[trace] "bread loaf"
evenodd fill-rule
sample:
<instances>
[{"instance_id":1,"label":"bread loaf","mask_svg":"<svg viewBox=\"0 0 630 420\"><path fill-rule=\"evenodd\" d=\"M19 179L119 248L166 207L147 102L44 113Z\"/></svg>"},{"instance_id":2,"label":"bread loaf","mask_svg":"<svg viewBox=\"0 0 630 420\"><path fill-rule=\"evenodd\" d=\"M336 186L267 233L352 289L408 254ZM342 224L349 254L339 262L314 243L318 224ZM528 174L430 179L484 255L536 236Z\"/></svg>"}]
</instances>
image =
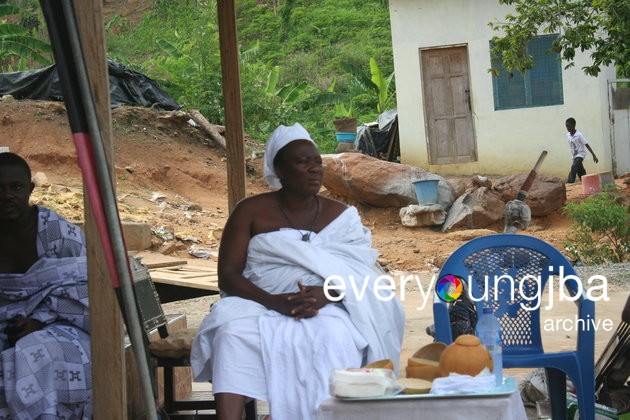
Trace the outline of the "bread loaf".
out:
<instances>
[{"instance_id":1,"label":"bread loaf","mask_svg":"<svg viewBox=\"0 0 630 420\"><path fill-rule=\"evenodd\" d=\"M397 381L405 387L403 391L406 394L426 394L431 390L432 384L431 382L425 380L414 378L401 378Z\"/></svg>"}]
</instances>

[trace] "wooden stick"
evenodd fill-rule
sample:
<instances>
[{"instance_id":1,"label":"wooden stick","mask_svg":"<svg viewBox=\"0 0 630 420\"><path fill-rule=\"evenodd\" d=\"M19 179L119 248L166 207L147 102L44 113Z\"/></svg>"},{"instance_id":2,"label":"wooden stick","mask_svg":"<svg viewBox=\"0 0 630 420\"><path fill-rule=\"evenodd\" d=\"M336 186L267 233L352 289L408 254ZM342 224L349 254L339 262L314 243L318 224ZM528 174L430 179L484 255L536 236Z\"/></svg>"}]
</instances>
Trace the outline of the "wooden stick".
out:
<instances>
[{"instance_id":1,"label":"wooden stick","mask_svg":"<svg viewBox=\"0 0 630 420\"><path fill-rule=\"evenodd\" d=\"M226 141L224 137L219 130L221 126L214 125L208 122L208 121L199 111L191 108L188 112L191 119L201 127L210 137L214 142L226 150Z\"/></svg>"}]
</instances>

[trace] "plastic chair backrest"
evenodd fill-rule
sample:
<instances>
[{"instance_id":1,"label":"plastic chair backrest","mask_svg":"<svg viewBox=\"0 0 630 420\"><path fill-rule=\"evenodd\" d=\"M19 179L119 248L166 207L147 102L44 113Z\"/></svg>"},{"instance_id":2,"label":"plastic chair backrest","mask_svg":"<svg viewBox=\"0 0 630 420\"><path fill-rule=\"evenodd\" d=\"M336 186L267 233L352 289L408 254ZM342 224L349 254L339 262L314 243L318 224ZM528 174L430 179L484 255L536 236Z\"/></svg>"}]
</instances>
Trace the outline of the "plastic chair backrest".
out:
<instances>
[{"instance_id":1,"label":"plastic chair backrest","mask_svg":"<svg viewBox=\"0 0 630 420\"><path fill-rule=\"evenodd\" d=\"M565 278L571 275L575 276L575 272L569 261L555 248L543 241L526 235L506 234L499 234L476 238L463 245L448 258L441 270L439 277L449 274L458 276L464 279L477 308L477 313L481 313L484 306L491 304L502 327L502 340L505 354L537 353L543 352L540 330L540 308L543 304L542 293L550 277L560 274ZM576 283L576 279L569 277L565 284L571 296L575 295L581 286ZM557 281L549 287L558 288Z\"/></svg>"}]
</instances>

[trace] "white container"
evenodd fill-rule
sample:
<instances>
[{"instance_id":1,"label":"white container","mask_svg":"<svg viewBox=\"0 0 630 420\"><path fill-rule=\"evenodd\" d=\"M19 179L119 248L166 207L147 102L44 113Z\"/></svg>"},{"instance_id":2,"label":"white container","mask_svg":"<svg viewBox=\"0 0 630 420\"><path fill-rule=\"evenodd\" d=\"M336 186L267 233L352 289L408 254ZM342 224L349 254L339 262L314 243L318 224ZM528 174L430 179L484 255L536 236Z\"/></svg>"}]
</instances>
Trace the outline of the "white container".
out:
<instances>
[{"instance_id":1,"label":"white container","mask_svg":"<svg viewBox=\"0 0 630 420\"><path fill-rule=\"evenodd\" d=\"M330 394L337 397L353 398L366 397L375 397L398 392L401 390L401 386L396 381L391 369L367 368L334 369L330 378Z\"/></svg>"}]
</instances>

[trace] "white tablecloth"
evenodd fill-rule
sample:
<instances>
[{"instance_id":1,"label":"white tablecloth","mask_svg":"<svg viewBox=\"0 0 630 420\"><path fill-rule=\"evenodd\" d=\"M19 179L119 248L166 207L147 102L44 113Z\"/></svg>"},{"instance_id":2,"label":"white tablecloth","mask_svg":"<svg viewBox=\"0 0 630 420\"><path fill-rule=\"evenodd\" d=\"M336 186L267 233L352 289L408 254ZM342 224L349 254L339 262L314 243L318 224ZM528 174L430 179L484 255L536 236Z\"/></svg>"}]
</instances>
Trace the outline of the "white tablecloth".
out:
<instances>
[{"instance_id":1,"label":"white tablecloth","mask_svg":"<svg viewBox=\"0 0 630 420\"><path fill-rule=\"evenodd\" d=\"M325 401L320 407L317 420L378 420L387 419L424 420L432 418L443 420L451 419L456 420L528 420L519 392L516 391L506 396L482 397L459 397L432 399L416 399L345 401L332 398Z\"/></svg>"}]
</instances>

